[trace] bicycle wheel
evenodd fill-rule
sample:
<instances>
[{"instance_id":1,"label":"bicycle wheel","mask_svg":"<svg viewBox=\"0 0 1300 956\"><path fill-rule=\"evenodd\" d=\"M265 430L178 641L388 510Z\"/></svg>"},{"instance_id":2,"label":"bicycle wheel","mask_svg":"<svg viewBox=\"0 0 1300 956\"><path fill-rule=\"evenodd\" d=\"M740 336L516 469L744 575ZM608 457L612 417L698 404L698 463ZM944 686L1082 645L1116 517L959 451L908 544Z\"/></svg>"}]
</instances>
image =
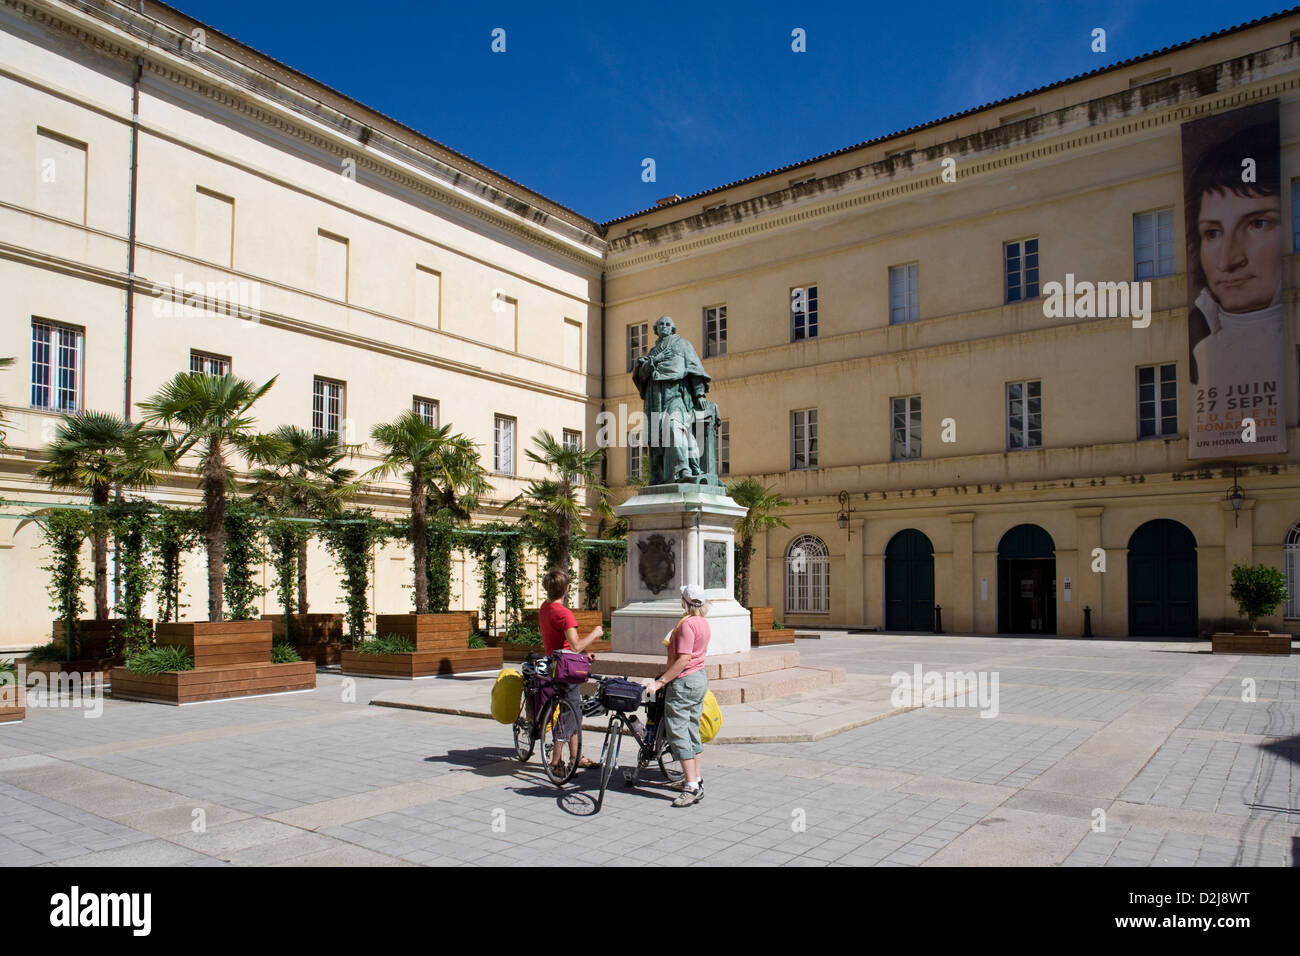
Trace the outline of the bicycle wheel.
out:
<instances>
[{"instance_id":1,"label":"bicycle wheel","mask_svg":"<svg viewBox=\"0 0 1300 956\"><path fill-rule=\"evenodd\" d=\"M513 741L516 755L520 762L528 762L535 748L536 738L533 733L532 721L527 713L527 705L522 703L519 716L513 725Z\"/></svg>"},{"instance_id":2,"label":"bicycle wheel","mask_svg":"<svg viewBox=\"0 0 1300 956\"><path fill-rule=\"evenodd\" d=\"M541 725L541 754L548 777L556 786L561 786L571 778L581 758L581 722L576 710L566 699L556 696L546 708ZM568 742L570 734L565 732L570 729L577 738L576 754L570 755Z\"/></svg>"},{"instance_id":3,"label":"bicycle wheel","mask_svg":"<svg viewBox=\"0 0 1300 956\"><path fill-rule=\"evenodd\" d=\"M596 803L596 812L601 809L606 791L614 770L617 765L620 751L623 727L623 721L621 717L616 715L610 719L603 745L601 763L601 778L599 794Z\"/></svg>"},{"instance_id":4,"label":"bicycle wheel","mask_svg":"<svg viewBox=\"0 0 1300 956\"><path fill-rule=\"evenodd\" d=\"M679 761L674 756L669 746L668 740L663 720L656 728L655 754L661 771L669 783L677 783L684 779L684 772Z\"/></svg>"}]
</instances>

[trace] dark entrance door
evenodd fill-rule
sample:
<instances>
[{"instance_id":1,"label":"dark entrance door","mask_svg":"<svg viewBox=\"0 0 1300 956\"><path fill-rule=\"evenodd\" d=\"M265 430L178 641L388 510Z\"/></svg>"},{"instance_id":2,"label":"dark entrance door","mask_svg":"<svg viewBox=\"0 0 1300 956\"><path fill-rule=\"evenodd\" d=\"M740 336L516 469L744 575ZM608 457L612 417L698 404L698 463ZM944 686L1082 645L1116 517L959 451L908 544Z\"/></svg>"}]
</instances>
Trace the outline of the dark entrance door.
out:
<instances>
[{"instance_id":1,"label":"dark entrance door","mask_svg":"<svg viewBox=\"0 0 1300 956\"><path fill-rule=\"evenodd\" d=\"M998 570L999 594L999 632L1006 633L1054 634L1056 629L1056 571L1053 541L1046 531L1035 525L1025 524L1014 527L1004 535L999 545Z\"/></svg>"},{"instance_id":2,"label":"dark entrance door","mask_svg":"<svg viewBox=\"0 0 1300 956\"><path fill-rule=\"evenodd\" d=\"M1128 565L1129 633L1134 636L1161 637L1196 636L1198 632L1197 575L1196 544L1194 536L1186 526L1170 519L1158 519L1142 524L1129 540Z\"/></svg>"},{"instance_id":3,"label":"dark entrance door","mask_svg":"<svg viewBox=\"0 0 1300 956\"><path fill-rule=\"evenodd\" d=\"M885 552L885 621L887 631L932 631L934 624L934 564L932 544L926 535L914 529L908 529L898 533L890 540Z\"/></svg>"}]
</instances>

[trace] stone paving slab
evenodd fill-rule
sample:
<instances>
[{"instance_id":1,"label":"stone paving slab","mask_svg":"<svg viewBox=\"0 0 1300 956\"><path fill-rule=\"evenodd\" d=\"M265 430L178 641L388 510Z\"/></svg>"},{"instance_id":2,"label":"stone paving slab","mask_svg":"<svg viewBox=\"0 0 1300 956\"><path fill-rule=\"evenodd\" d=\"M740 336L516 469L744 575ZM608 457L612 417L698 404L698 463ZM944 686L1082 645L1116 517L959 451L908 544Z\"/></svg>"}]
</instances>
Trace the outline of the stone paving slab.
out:
<instances>
[{"instance_id":1,"label":"stone paving slab","mask_svg":"<svg viewBox=\"0 0 1300 956\"><path fill-rule=\"evenodd\" d=\"M1300 760L1294 730L1300 663L1201 653L1197 644L917 635L825 635L799 648L810 666L845 667L846 681L819 692L723 710L732 738L764 742L705 748L706 800L684 811L670 807L673 794L651 769L631 788L618 775L599 814L593 813L597 774L583 771L562 791L549 784L537 760L514 759L508 727L477 717L368 704L400 691L487 704L482 678L453 677L405 684L319 672L315 692L174 709L108 700L98 720L69 709L36 709L23 725L0 728L0 865L146 866L564 865L823 866L869 865L1294 866L1300 839ZM926 670L996 673L1000 676L998 714L987 717L971 706L892 707L890 676L919 664ZM1242 679L1254 680L1257 699L1242 700Z\"/></svg>"}]
</instances>

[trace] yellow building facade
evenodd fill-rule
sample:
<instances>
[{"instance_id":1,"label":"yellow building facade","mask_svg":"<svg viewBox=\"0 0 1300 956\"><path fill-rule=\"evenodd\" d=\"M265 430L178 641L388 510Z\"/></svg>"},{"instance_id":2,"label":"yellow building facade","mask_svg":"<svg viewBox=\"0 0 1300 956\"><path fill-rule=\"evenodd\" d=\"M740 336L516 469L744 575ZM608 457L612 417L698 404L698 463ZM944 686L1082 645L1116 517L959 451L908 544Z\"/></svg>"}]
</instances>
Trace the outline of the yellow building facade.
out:
<instances>
[{"instance_id":1,"label":"yellow building facade","mask_svg":"<svg viewBox=\"0 0 1300 956\"><path fill-rule=\"evenodd\" d=\"M754 476L787 497L786 524L758 539L751 598L794 626L931 630L938 604L945 631L1081 634L1103 635L1205 633L1236 617L1228 591L1235 561L1288 566L1300 545L1300 470L1293 242L1284 260L1287 453L1190 461L1187 438L1191 405L1180 127L1197 118L1277 100L1281 135L1282 226L1291 231L1300 124L1300 15L1265 21L603 224L585 218L167 7L7 0L0 2L0 285L0 354L18 359L0 378L9 449L0 453L0 495L26 514L70 497L33 478L62 408L130 411L179 370L201 366L276 385L256 409L260 426L320 427L365 444L372 426L413 407L474 438L494 475L486 519L538 474L523 451L541 428L594 442L599 414L640 409L628 369L658 315L670 315L704 360L724 422L726 477ZM48 635L43 546L33 520L0 520L0 647L33 644ZM1043 287L1071 276L1089 282L1149 281L1149 315L1078 319L1048 314ZM377 556L372 609L409 610L410 555L394 545ZM312 611L336 611L342 598L329 557L312 550ZM392 516L405 510L402 486L374 482L359 502ZM611 485L623 485L638 456L620 440L607 459ZM452 590L461 607L478 606L472 568L458 558ZM197 501L192 478L181 477L153 493L172 504ZM185 578L191 614L207 605L199 559ZM378 460L370 446L353 466L363 471Z\"/></svg>"}]
</instances>

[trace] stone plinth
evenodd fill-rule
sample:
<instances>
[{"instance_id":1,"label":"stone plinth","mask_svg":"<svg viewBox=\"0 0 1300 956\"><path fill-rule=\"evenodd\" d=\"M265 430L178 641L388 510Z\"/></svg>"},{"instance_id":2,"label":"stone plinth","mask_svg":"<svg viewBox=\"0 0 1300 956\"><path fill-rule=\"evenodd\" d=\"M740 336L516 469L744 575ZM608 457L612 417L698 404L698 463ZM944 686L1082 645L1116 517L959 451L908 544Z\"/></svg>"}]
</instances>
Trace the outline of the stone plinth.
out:
<instances>
[{"instance_id":1,"label":"stone plinth","mask_svg":"<svg viewBox=\"0 0 1300 956\"><path fill-rule=\"evenodd\" d=\"M612 614L613 651L623 654L665 655L664 639L682 617L680 588L688 583L702 586L709 604L707 618L712 629L708 656L748 652L750 645L750 613L734 599L734 525L747 512L716 486L677 484L649 486L614 510L629 519L628 562L624 578L623 606Z\"/></svg>"}]
</instances>

